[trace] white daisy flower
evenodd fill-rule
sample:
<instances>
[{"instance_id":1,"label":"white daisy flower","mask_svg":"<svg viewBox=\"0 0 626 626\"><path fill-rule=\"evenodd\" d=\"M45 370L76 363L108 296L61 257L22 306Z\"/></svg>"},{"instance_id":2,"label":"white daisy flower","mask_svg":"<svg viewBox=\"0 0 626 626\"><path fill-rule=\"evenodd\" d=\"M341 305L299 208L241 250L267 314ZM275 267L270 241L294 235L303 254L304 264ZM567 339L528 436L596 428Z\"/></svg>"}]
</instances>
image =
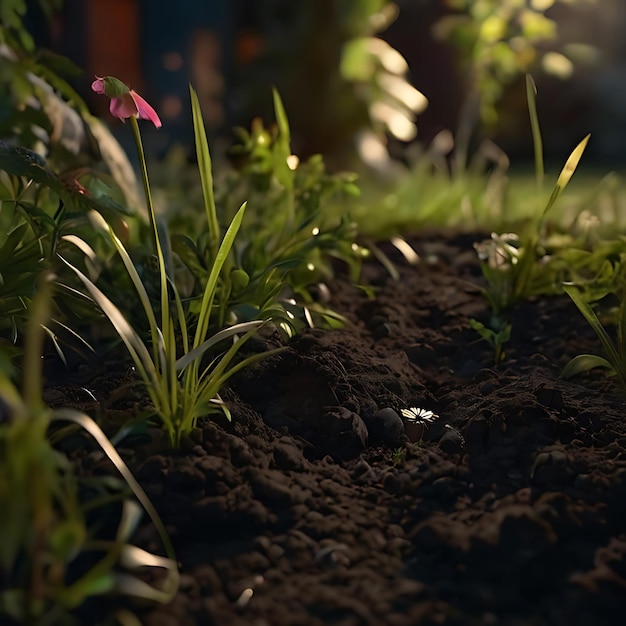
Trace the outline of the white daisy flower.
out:
<instances>
[{"instance_id":1,"label":"white daisy flower","mask_svg":"<svg viewBox=\"0 0 626 626\"><path fill-rule=\"evenodd\" d=\"M401 415L409 421L418 423L424 425L427 423L435 421L439 416L431 411L422 408L412 407L407 409L401 409Z\"/></svg>"}]
</instances>

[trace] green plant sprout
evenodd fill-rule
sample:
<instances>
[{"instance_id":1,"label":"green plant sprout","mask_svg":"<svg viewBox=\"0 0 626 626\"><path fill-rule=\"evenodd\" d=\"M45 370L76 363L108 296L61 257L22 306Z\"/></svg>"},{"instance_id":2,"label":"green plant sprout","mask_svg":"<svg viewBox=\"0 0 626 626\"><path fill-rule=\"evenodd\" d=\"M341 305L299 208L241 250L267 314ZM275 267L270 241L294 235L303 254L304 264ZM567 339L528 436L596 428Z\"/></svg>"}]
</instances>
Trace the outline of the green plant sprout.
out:
<instances>
[{"instance_id":1,"label":"green plant sprout","mask_svg":"<svg viewBox=\"0 0 626 626\"><path fill-rule=\"evenodd\" d=\"M512 324L504 322L499 318L494 318L490 321L494 327L489 327L475 319L469 319L469 326L478 333L482 339L488 342L494 351L494 362L496 365L500 363L506 358L506 354L504 350L504 346L510 339Z\"/></svg>"},{"instance_id":2,"label":"green plant sprout","mask_svg":"<svg viewBox=\"0 0 626 626\"><path fill-rule=\"evenodd\" d=\"M564 378L569 378L596 368L601 368L607 371L608 375L615 376L621 389L626 392L626 304L624 276L625 265L622 257L615 267L606 261L604 276L597 276L591 284L580 280L564 284L563 289L572 300L585 319L594 331L600 341L605 356L590 354L580 354L569 361L561 373ZM616 296L618 300L616 322L617 330L615 338L606 330L592 304L602 299L609 294Z\"/></svg>"},{"instance_id":3,"label":"green plant sprout","mask_svg":"<svg viewBox=\"0 0 626 626\"><path fill-rule=\"evenodd\" d=\"M539 263L543 256L540 243L544 239L545 217L557 202L574 173L590 138L588 134L576 147L567 160L546 203L536 212L532 213L520 236L515 233L491 234L491 238L474 244L481 263L481 270L486 283L484 291L491 309L489 326L477 320L471 320L469 325L494 347L494 359L497 364L504 358L503 344L510 339L511 326L508 320L508 314L514 305L534 295L555 290L559 278L550 268ZM535 156L535 176L538 193L541 198L544 182L543 144L536 106L536 87L531 77L527 75L526 90Z\"/></svg>"},{"instance_id":4,"label":"green plant sprout","mask_svg":"<svg viewBox=\"0 0 626 626\"><path fill-rule=\"evenodd\" d=\"M576 147L569 156L546 203L539 205L540 209L532 214L525 227L519 236L511 233L503 235L492 234L492 238L475 245L482 262L481 267L487 286L485 292L495 317L504 314L515 304L537 293L537 286L547 271L545 267L538 268L537 261L541 258L540 243L543 236L544 222L546 216L559 199L574 173L590 138L588 134ZM527 92L534 147L536 184L539 191L543 189L544 170L542 141L536 108L536 91L532 78L527 76Z\"/></svg>"},{"instance_id":5,"label":"green plant sprout","mask_svg":"<svg viewBox=\"0 0 626 626\"><path fill-rule=\"evenodd\" d=\"M137 110L137 101L128 88L116 79L111 79L112 88L98 82L98 88L112 99L111 110L130 121L137 149L157 260L160 283L160 323L141 278L122 242L103 219L94 218L110 236L137 293L148 322L151 350L130 325L121 311L80 269L63 259L83 283L93 299L109 319L129 352L172 445L178 447L183 436L191 431L200 417L221 409L230 418L228 410L219 397L219 390L234 373L280 349L250 356L232 365L240 349L266 322L259 320L233 325L209 336L209 322L216 303L218 281L230 253L244 216L245 204L237 211L216 252L203 292L194 331L188 326L185 308L174 281L172 268L167 268L162 235L154 209L147 169L137 118L141 116L154 122L159 118L144 100ZM205 170L203 181L208 222L213 228L217 222L210 175ZM196 128L198 159L204 170L212 168L205 134ZM191 88L195 124L203 124L198 102ZM205 362L205 357L217 350L224 351ZM115 98L123 98L124 102L116 104ZM174 301L170 305L170 293ZM179 344L183 352L179 356Z\"/></svg>"},{"instance_id":6,"label":"green plant sprout","mask_svg":"<svg viewBox=\"0 0 626 626\"><path fill-rule=\"evenodd\" d=\"M64 617L91 596L113 591L159 602L169 602L177 590L179 576L173 549L161 520L145 493L102 430L88 415L72 409L48 409L42 402L42 353L44 338L43 327L49 315L52 274L40 276L39 288L30 306L26 337L23 387L21 393L0 370L0 400L2 415L0 421L0 505L4 513L0 518L0 564L3 569L3 589L0 593L0 612L21 623L46 624L66 623ZM123 500L122 512L115 539L103 540L93 537L85 522L86 510L101 506L111 499L110 495L102 502L82 502L78 492L80 482L67 458L51 447L50 427L63 421L77 425L92 436L118 470L157 528L168 557L154 555L128 543L140 519L140 507L121 493ZM166 574L158 584L144 582L139 575L147 569L163 570ZM84 565L73 567L78 555L94 554L94 562L85 572Z\"/></svg>"}]
</instances>

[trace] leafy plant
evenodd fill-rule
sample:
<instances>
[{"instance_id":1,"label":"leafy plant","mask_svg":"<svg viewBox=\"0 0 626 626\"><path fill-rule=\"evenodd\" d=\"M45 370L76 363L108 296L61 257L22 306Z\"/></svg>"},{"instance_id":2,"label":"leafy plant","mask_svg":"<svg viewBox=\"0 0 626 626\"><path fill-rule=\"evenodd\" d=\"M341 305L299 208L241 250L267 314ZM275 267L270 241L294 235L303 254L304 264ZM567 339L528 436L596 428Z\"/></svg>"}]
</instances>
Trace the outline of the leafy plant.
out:
<instances>
[{"instance_id":1,"label":"leafy plant","mask_svg":"<svg viewBox=\"0 0 626 626\"><path fill-rule=\"evenodd\" d=\"M158 266L160 305L156 313L144 284L123 243L104 220L100 220L100 227L107 231L131 280L147 319L150 339L148 346L138 332L131 327L123 313L80 269L64 260L86 287L90 295L112 323L132 358L141 379L172 444L178 446L183 436L191 431L198 418L220 409L230 416L219 397L220 388L237 371L277 350L250 356L232 365L240 349L266 322L260 320L237 324L222 329L209 336L211 318L219 304L217 297L218 283L240 228L245 213L245 204L238 210L220 242L213 239L215 252L198 307L194 315L195 329L189 326L185 307L176 286L170 258L166 258L167 247L163 242L164 235L158 224L153 205L146 163L137 118L133 114L129 118L137 147ZM199 109L195 109L196 138L209 228L214 228L217 221L213 196L210 156L204 131L197 126L203 124ZM197 103L192 91L192 102Z\"/></svg>"},{"instance_id":2,"label":"leafy plant","mask_svg":"<svg viewBox=\"0 0 626 626\"><path fill-rule=\"evenodd\" d=\"M391 457L391 462L396 466L401 466L405 463L407 455L407 447L401 447L393 450Z\"/></svg>"},{"instance_id":3,"label":"leafy plant","mask_svg":"<svg viewBox=\"0 0 626 626\"><path fill-rule=\"evenodd\" d=\"M525 227L520 234L510 233L500 235L493 233L491 238L475 245L481 261L481 268L487 284L485 292L493 312L497 316L509 310L515 303L541 292L545 287L542 283L550 270L545 265L539 266L538 262L542 256L541 243L545 217L557 202L574 173L591 135L587 135L576 147L570 155L560 173L547 202L543 205L539 204L540 210L531 215ZM540 195L543 188L544 171L542 142L535 101L536 93L532 79L528 75L527 82L527 93L535 153L535 169L537 189Z\"/></svg>"},{"instance_id":4,"label":"leafy plant","mask_svg":"<svg viewBox=\"0 0 626 626\"><path fill-rule=\"evenodd\" d=\"M257 119L249 132L238 128L241 143L233 148L233 155L239 166L227 176L214 202L212 195L212 180L207 176L206 156L199 163L203 179L204 198L209 200L211 221L207 219L200 235L195 240L184 233L173 233L172 249L195 279L195 289L203 289L215 255L215 233L233 218L238 206L245 200L248 206L247 217L224 268L218 287L218 323L247 321L270 316L289 337L306 325L320 324L333 325L340 323L340 317L312 298L311 288L334 275L332 263L338 260L348 265L353 279L358 276L365 251L356 242L356 225L345 215L332 216L333 209L344 196L358 193L352 174L327 175L321 155L315 156L303 163L291 152L289 124L279 95L275 90L274 99L277 123L273 129L265 129ZM200 110L192 99L195 112Z\"/></svg>"},{"instance_id":5,"label":"leafy plant","mask_svg":"<svg viewBox=\"0 0 626 626\"><path fill-rule=\"evenodd\" d=\"M603 274L588 281L569 282L562 287L596 334L602 346L604 356L592 354L580 354L569 361L562 373L563 377L568 378L595 368L605 369L608 375L615 376L621 389L626 391L626 292L624 278L625 266L622 252L619 261L614 265L606 258ZM616 330L615 337L606 329L596 311L594 304L611 296L617 300L616 315L608 317L615 321Z\"/></svg>"},{"instance_id":6,"label":"leafy plant","mask_svg":"<svg viewBox=\"0 0 626 626\"><path fill-rule=\"evenodd\" d=\"M470 327L478 333L482 339L488 342L494 350L494 363L499 364L505 357L504 345L510 340L511 328L511 324L495 316L491 321L490 327L475 319L469 319Z\"/></svg>"},{"instance_id":7,"label":"leafy plant","mask_svg":"<svg viewBox=\"0 0 626 626\"><path fill-rule=\"evenodd\" d=\"M94 196L75 179L58 176L52 172L43 158L29 149L12 145L0 140L0 288L0 333L5 340L4 350L14 352L10 344L16 344L26 322L28 304L37 286L37 278L43 270L57 267L56 253L61 252L70 254L66 238L85 237L91 245L98 248L103 259L106 251L102 245L97 245L89 221L89 214L96 211L106 216L119 229L129 212L106 195ZM72 326L77 320L77 310L63 306L62 300L55 299L56 308L53 315L46 325L46 329L60 356L64 359L65 348L62 344L69 342L76 345L87 345Z\"/></svg>"},{"instance_id":8,"label":"leafy plant","mask_svg":"<svg viewBox=\"0 0 626 626\"><path fill-rule=\"evenodd\" d=\"M22 623L44 624L65 623L66 614L81 605L87 598L112 591L166 603L172 598L178 585L178 572L172 547L161 520L144 492L98 425L87 415L71 409L50 410L42 402L41 352L43 345L43 326L48 316L51 276L44 274L39 282L39 290L29 309L29 319L26 340L23 388L21 394L0 370L0 505L4 513L0 519L0 562L3 572L3 588L0 594L0 612ZM110 495L100 503L82 501L79 487L81 483L68 459L52 447L51 427L60 422L71 422L91 434L118 470L157 528L167 552L167 558L153 555L129 543L140 517L140 509L121 488L115 498L123 503L121 519L114 539L100 538L86 526L87 509L96 511L111 499ZM141 579L140 572L157 567L167 572L160 588Z\"/></svg>"},{"instance_id":9,"label":"leafy plant","mask_svg":"<svg viewBox=\"0 0 626 626\"><path fill-rule=\"evenodd\" d=\"M483 277L486 283L484 292L491 308L491 317L489 326L478 320L470 320L471 327L494 348L494 358L497 365L504 357L503 344L510 339L511 326L508 316L512 307L519 302L535 295L554 292L559 282L559 264L545 253L545 216L555 204L570 180L581 158L589 139L589 134L578 145L571 154L561 172L547 202L540 211L532 213L520 235L513 233L498 234L493 232L490 238L474 244L480 260ZM536 107L536 91L532 78L527 76L527 96L535 153L535 172L538 197L542 197L544 170L542 140Z\"/></svg>"}]
</instances>

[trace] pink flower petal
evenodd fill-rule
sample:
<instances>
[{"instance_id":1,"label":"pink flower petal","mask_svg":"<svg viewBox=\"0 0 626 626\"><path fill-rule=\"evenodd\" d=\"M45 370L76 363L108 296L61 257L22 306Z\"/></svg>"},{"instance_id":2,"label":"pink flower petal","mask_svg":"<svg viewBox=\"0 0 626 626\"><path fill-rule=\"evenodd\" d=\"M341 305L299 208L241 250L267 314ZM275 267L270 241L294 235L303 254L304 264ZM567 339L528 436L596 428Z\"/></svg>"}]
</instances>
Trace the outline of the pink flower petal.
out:
<instances>
[{"instance_id":1,"label":"pink flower petal","mask_svg":"<svg viewBox=\"0 0 626 626\"><path fill-rule=\"evenodd\" d=\"M130 92L111 99L110 107L110 111L112 115L122 120L129 118L138 114L138 110L132 97L131 98Z\"/></svg>"},{"instance_id":2,"label":"pink flower petal","mask_svg":"<svg viewBox=\"0 0 626 626\"><path fill-rule=\"evenodd\" d=\"M160 118L152 106L144 99L141 96L131 89L129 93L133 101L137 111L138 116L142 119L150 120L154 124L156 128L160 128L162 125Z\"/></svg>"},{"instance_id":3,"label":"pink flower petal","mask_svg":"<svg viewBox=\"0 0 626 626\"><path fill-rule=\"evenodd\" d=\"M91 87L94 92L99 94L103 94L105 93L104 86L104 79L102 78L96 77L96 80L92 82L92 83Z\"/></svg>"},{"instance_id":4,"label":"pink flower petal","mask_svg":"<svg viewBox=\"0 0 626 626\"><path fill-rule=\"evenodd\" d=\"M123 121L133 116L151 121L158 129L163 125L158 115L151 105L132 89L115 77L108 76L103 78L96 76L96 80L93 81L91 86L93 91L99 94L107 95L110 99L110 111L113 116L118 118Z\"/></svg>"}]
</instances>

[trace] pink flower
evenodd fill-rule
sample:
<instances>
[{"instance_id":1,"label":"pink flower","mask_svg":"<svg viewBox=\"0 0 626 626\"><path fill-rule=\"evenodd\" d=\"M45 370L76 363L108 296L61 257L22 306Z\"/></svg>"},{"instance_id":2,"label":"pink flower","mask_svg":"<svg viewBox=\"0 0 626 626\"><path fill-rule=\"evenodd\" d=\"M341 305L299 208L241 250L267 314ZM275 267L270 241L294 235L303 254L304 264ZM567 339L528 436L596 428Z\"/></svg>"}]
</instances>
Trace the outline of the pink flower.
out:
<instances>
[{"instance_id":1,"label":"pink flower","mask_svg":"<svg viewBox=\"0 0 626 626\"><path fill-rule=\"evenodd\" d=\"M103 78L97 77L91 86L93 91L99 94L103 94L109 96L111 100L110 105L110 111L113 116L117 117L123 121L133 116L151 121L159 129L162 125L159 116L149 103L133 90L116 78L109 76Z\"/></svg>"}]
</instances>

